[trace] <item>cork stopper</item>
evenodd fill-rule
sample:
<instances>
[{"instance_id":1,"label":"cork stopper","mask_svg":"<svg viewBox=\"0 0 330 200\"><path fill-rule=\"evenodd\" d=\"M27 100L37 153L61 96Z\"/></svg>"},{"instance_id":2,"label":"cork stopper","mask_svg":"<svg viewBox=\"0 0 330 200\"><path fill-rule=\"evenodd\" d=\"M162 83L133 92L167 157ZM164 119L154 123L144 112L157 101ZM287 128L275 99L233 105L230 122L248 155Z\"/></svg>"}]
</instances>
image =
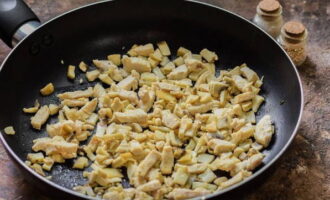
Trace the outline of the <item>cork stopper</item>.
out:
<instances>
[{"instance_id":1,"label":"cork stopper","mask_svg":"<svg viewBox=\"0 0 330 200\"><path fill-rule=\"evenodd\" d=\"M266 13L271 13L275 12L279 10L281 6L279 2L275 0L263 0L259 2L258 6L260 9L261 10Z\"/></svg>"},{"instance_id":2,"label":"cork stopper","mask_svg":"<svg viewBox=\"0 0 330 200\"><path fill-rule=\"evenodd\" d=\"M303 24L297 21L290 21L286 23L285 23L283 27L284 30L286 34L287 34L294 37L298 37L303 35L305 31L305 28Z\"/></svg>"}]
</instances>

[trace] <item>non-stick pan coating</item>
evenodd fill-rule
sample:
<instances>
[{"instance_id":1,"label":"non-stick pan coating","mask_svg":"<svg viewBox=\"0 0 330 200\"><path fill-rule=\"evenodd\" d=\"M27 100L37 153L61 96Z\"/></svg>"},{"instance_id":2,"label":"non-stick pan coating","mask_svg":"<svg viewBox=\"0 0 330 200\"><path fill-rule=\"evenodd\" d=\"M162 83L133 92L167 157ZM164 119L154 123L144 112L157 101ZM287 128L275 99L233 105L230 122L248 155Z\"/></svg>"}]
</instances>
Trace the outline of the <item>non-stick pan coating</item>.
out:
<instances>
[{"instance_id":1,"label":"non-stick pan coating","mask_svg":"<svg viewBox=\"0 0 330 200\"><path fill-rule=\"evenodd\" d=\"M39 99L41 104L58 103L56 93L69 90L85 89L90 83L78 84L79 77L85 77L80 73L75 81L70 81L65 77L68 64L78 65L81 60L91 65L91 60L96 58L103 59L110 53L125 53L134 43L141 44L166 40L174 53L179 46L183 46L197 53L204 47L216 51L220 58L217 64L217 70L231 68L241 64L246 63L261 76L264 76L264 84L262 88L262 94L266 99L257 116L257 120L265 114L270 114L275 124L276 132L270 146L263 152L267 155L264 161L266 165L274 159L287 145L294 133L301 113L301 89L297 74L291 62L279 46L268 36L253 25L234 15L225 11L199 3L180 1L154 1L117 1L100 3L71 12L48 23L35 32L16 48L6 61L0 74L1 107L0 118L1 129L8 125L13 125L18 133L14 136L4 136L10 147L20 159L25 160L27 153L31 152L32 139L46 136L45 130L39 131L33 130L30 125L30 115L23 114L22 108L33 105L35 99ZM71 169L72 161L68 161L66 165L56 165L51 172L53 182L68 188L85 183L81 171ZM38 89L50 82L54 83L57 92L49 97L41 97ZM62 59L65 64L60 64Z\"/></svg>"}]
</instances>

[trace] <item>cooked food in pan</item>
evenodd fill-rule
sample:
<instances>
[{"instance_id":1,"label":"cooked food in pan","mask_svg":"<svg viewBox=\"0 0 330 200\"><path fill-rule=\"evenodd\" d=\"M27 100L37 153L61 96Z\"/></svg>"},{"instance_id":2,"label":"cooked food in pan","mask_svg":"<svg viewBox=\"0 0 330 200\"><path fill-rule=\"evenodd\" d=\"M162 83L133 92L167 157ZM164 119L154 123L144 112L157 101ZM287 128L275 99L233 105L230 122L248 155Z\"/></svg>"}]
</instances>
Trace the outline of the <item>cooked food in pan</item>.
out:
<instances>
[{"instance_id":1,"label":"cooked food in pan","mask_svg":"<svg viewBox=\"0 0 330 200\"><path fill-rule=\"evenodd\" d=\"M259 95L263 81L246 63L229 70L220 70L220 74L216 75L216 63L219 59L217 54L207 49L202 49L198 55L181 46L174 56L165 40L157 44L135 45L125 55L115 54L109 55L106 60L93 60L91 65L81 62L78 68L72 65L68 66L67 75L69 79L75 79L77 73L85 73L87 81L96 83L91 87L81 90L56 93L60 103L40 106L38 102L32 108L24 108L24 112L33 114L31 121L32 128L39 130L46 128L49 137L36 139L32 148L35 153L28 154L26 164L45 177L55 163L64 163L66 159L74 159L73 168L84 170L83 174L87 183L73 189L90 196L111 200L118 199L185 199L208 194L226 188L239 182L250 176L261 163L264 157L262 150L268 146L274 133L274 129L270 115L261 116L257 122L255 115L265 98ZM51 83L40 90L43 95L52 95L54 87ZM56 114L58 118L56 123L46 125L48 118ZM129 182L129 188L124 183L124 178ZM8 134L13 133L8 128Z\"/></svg>"}]
</instances>

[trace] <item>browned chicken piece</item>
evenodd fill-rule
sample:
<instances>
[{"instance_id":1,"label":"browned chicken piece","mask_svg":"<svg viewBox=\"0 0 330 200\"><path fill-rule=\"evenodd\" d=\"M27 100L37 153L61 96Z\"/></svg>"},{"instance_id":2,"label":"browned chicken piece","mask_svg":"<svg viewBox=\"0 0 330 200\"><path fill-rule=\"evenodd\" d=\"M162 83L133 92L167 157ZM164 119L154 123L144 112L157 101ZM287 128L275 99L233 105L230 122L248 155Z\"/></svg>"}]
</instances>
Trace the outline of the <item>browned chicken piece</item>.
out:
<instances>
[{"instance_id":1,"label":"browned chicken piece","mask_svg":"<svg viewBox=\"0 0 330 200\"><path fill-rule=\"evenodd\" d=\"M133 110L128 110L122 113L123 112L115 112L114 115L115 119L116 119L122 123L146 123L147 119L147 113L141 109L135 109Z\"/></svg>"},{"instance_id":2,"label":"browned chicken piece","mask_svg":"<svg viewBox=\"0 0 330 200\"><path fill-rule=\"evenodd\" d=\"M37 152L38 151L43 151L48 155L57 155L57 154L61 155L64 159L68 159L75 158L77 155L78 144L66 142L61 136L55 136L54 138L50 138L44 137L46 138L40 138L33 141L34 143L32 149Z\"/></svg>"},{"instance_id":3,"label":"browned chicken piece","mask_svg":"<svg viewBox=\"0 0 330 200\"><path fill-rule=\"evenodd\" d=\"M138 73L134 70L132 70L131 75L128 76L124 79L120 81L117 85L118 87L123 89L126 90L136 90L138 87L138 80L140 76L139 73Z\"/></svg>"},{"instance_id":4,"label":"browned chicken piece","mask_svg":"<svg viewBox=\"0 0 330 200\"><path fill-rule=\"evenodd\" d=\"M82 90L71 92L67 92L56 95L62 100L66 99L70 99L87 98L93 96L93 89L94 88L90 87L86 90Z\"/></svg>"},{"instance_id":5,"label":"browned chicken piece","mask_svg":"<svg viewBox=\"0 0 330 200\"><path fill-rule=\"evenodd\" d=\"M48 106L42 106L38 111L31 119L31 123L32 127L38 130L40 130L42 125L48 120L50 113Z\"/></svg>"},{"instance_id":6,"label":"browned chicken piece","mask_svg":"<svg viewBox=\"0 0 330 200\"><path fill-rule=\"evenodd\" d=\"M161 156L161 162L160 169L163 175L164 174L170 174L172 173L172 169L174 165L174 159L173 148L170 146L166 145L163 149Z\"/></svg>"},{"instance_id":7,"label":"browned chicken piece","mask_svg":"<svg viewBox=\"0 0 330 200\"><path fill-rule=\"evenodd\" d=\"M150 181L144 184L137 187L137 190L140 190L146 192L151 192L157 190L161 188L161 182L160 184L159 180L153 180L151 181Z\"/></svg>"},{"instance_id":8,"label":"browned chicken piece","mask_svg":"<svg viewBox=\"0 0 330 200\"><path fill-rule=\"evenodd\" d=\"M161 112L162 116L162 123L169 128L173 129L177 129L175 128L179 127L180 123L180 119L174 114L169 111L171 110L165 110Z\"/></svg>"},{"instance_id":9,"label":"browned chicken piece","mask_svg":"<svg viewBox=\"0 0 330 200\"><path fill-rule=\"evenodd\" d=\"M211 191L205 189L199 188L198 188L194 190L182 188L175 188L168 195L170 199L179 200L194 198L194 197L203 196L207 195L211 193Z\"/></svg>"},{"instance_id":10,"label":"browned chicken piece","mask_svg":"<svg viewBox=\"0 0 330 200\"><path fill-rule=\"evenodd\" d=\"M142 177L146 176L148 172L161 157L160 153L157 151L154 150L150 152L145 158L138 166L137 171L137 175Z\"/></svg>"},{"instance_id":11,"label":"browned chicken piece","mask_svg":"<svg viewBox=\"0 0 330 200\"><path fill-rule=\"evenodd\" d=\"M128 72L132 72L130 71L135 70L140 73L145 72L151 72L151 67L150 63L142 58L137 57L133 57L123 56L122 61L124 70Z\"/></svg>"}]
</instances>

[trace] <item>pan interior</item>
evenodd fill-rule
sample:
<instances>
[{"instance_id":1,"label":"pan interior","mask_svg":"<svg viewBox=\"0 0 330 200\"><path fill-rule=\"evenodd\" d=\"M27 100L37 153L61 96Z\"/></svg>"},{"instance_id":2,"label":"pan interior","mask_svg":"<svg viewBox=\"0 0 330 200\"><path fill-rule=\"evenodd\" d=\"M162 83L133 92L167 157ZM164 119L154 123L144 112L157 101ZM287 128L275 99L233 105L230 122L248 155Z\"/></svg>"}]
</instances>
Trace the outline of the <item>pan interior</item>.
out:
<instances>
[{"instance_id":1,"label":"pan interior","mask_svg":"<svg viewBox=\"0 0 330 200\"><path fill-rule=\"evenodd\" d=\"M205 47L218 53L219 57L216 70L231 68L244 63L264 77L264 84L262 88L262 94L266 99L257 116L257 120L266 113L271 115L276 128L276 133L270 146L264 151L267 155L263 163L268 164L283 148L293 133L299 117L301 102L301 96L298 78L289 60L275 42L261 31L245 21L229 13L208 6L186 1L160 1L156 4L149 4L144 1L136 1L128 3L124 1L112 1L93 5L65 15L45 25L18 46L6 62L0 74L0 90L2 94L0 100L2 106L0 114L1 129L8 125L13 125L18 133L14 136L5 136L6 140L15 153L24 161L31 148L33 139L46 136L45 130L39 131L33 130L30 125L30 115L23 114L22 108L32 106L36 98L42 104L59 103L55 94L69 90L84 89L93 84L86 81L84 75L77 72L77 77L75 81L70 81L65 77L68 64L78 65L81 60L90 65L93 58L105 59L108 54L117 53L124 53L134 44L141 44L166 40L174 53L178 47L183 46L198 54ZM56 165L50 174L56 184L69 188L84 183L82 171L71 169L72 161L68 161L64 164ZM41 97L39 93L40 88L50 82L56 86L56 93L48 97ZM83 84L78 84L80 77L85 80ZM49 122L55 121L57 117L52 117Z\"/></svg>"}]
</instances>

